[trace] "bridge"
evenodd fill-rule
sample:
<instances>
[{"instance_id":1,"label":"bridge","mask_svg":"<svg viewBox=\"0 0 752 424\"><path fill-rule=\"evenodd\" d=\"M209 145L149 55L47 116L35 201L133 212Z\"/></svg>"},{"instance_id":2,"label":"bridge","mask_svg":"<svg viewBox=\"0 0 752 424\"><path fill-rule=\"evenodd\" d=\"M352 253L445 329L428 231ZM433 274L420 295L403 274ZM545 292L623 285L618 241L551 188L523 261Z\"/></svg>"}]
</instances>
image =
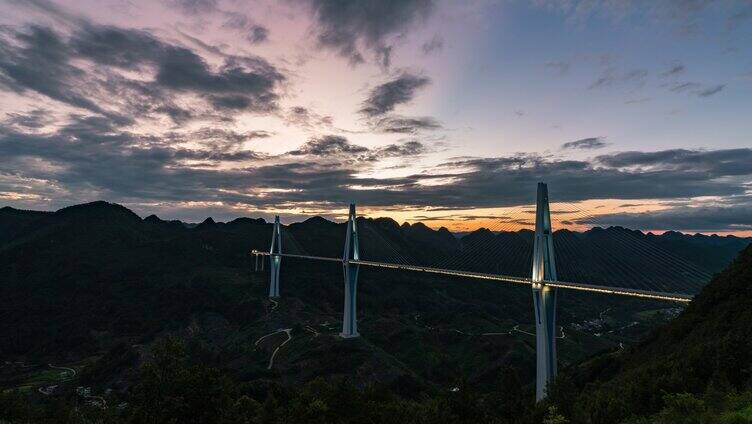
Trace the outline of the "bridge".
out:
<instances>
[{"instance_id":1,"label":"bridge","mask_svg":"<svg viewBox=\"0 0 752 424\"><path fill-rule=\"evenodd\" d=\"M536 331L536 355L537 359L536 400L542 400L546 395L546 387L557 375L556 330L557 289L581 291L670 302L689 303L693 295L635 288L609 286L594 283L561 281L557 277L551 217L547 184L539 183L537 189L531 277L524 277L390 262L366 260L360 258L359 236L355 204L350 203L343 257L329 257L287 253L282 252L282 234L279 216L275 216L270 251L251 250L251 254L255 256L257 270L260 258L268 256L270 264L270 276L269 298L280 297L279 282L282 257L319 261L340 262L343 266L345 287L344 296L342 339L359 338L357 323L357 288L358 274L360 266L443 275L530 286L532 290ZM261 261L262 270L265 261Z\"/></svg>"}]
</instances>

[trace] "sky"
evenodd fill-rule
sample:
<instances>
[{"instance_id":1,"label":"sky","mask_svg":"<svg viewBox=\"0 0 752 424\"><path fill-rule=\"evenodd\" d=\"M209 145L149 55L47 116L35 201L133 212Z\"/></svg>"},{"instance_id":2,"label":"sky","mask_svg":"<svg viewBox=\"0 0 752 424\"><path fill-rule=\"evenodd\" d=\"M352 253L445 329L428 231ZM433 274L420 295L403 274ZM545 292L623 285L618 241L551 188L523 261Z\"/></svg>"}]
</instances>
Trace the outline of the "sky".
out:
<instances>
[{"instance_id":1,"label":"sky","mask_svg":"<svg viewBox=\"0 0 752 424\"><path fill-rule=\"evenodd\" d=\"M348 203L355 202L361 215L467 231L481 227L511 229L530 225L537 181L547 182L557 226L579 229L594 225L620 225L643 230L752 235L752 1L662 0L470 0L267 0L70 0L0 0L0 206L46 210L97 200L120 203L140 214L199 222L210 216L221 222L241 216L269 218L279 213L285 223L320 215L333 219L346 219Z\"/></svg>"}]
</instances>

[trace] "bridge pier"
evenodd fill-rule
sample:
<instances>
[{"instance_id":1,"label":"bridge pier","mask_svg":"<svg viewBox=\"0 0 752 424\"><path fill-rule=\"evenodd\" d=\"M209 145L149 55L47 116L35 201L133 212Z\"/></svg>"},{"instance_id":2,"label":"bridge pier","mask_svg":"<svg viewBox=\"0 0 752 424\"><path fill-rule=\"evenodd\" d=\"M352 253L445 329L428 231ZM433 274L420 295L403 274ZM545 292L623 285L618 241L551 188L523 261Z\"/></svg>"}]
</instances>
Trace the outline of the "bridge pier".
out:
<instances>
[{"instance_id":1,"label":"bridge pier","mask_svg":"<svg viewBox=\"0 0 752 424\"><path fill-rule=\"evenodd\" d=\"M557 279L554 255L553 237L550 214L547 185L543 183L538 183L537 192L535 233L533 251L532 284L536 330L536 351L537 361L536 400L540 401L546 397L547 386L555 379L557 371L556 336L556 289L543 283L544 280L553 281Z\"/></svg>"},{"instance_id":2,"label":"bridge pier","mask_svg":"<svg viewBox=\"0 0 752 424\"><path fill-rule=\"evenodd\" d=\"M279 277L281 261L281 256L278 255L282 253L281 228L279 216L275 216L275 217L270 250L270 279L269 298L279 298ZM263 268L263 260L262 262L262 270Z\"/></svg>"},{"instance_id":3,"label":"bridge pier","mask_svg":"<svg viewBox=\"0 0 752 424\"><path fill-rule=\"evenodd\" d=\"M345 339L359 337L357 326L356 300L357 298L357 285L359 265L350 263L349 260L359 260L359 247L357 225L355 208L355 204L350 204L347 228L343 258L344 282L344 299L343 328L340 336Z\"/></svg>"}]
</instances>

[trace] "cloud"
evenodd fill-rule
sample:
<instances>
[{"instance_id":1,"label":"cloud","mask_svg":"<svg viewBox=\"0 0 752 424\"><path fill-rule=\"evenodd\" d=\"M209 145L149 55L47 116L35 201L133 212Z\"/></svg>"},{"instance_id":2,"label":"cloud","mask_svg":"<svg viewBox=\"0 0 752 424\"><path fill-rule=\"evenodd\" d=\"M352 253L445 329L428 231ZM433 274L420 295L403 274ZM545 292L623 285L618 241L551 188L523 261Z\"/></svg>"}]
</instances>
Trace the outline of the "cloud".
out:
<instances>
[{"instance_id":1,"label":"cloud","mask_svg":"<svg viewBox=\"0 0 752 424\"><path fill-rule=\"evenodd\" d=\"M329 135L311 139L299 149L288 152L291 155L301 155L328 156L346 154L360 154L369 152L369 149L365 147L351 144L345 137L333 135Z\"/></svg>"},{"instance_id":2,"label":"cloud","mask_svg":"<svg viewBox=\"0 0 752 424\"><path fill-rule=\"evenodd\" d=\"M83 77L84 71L70 64L70 47L50 28L33 25L26 31L13 33L12 40L4 36L0 41L0 74L4 75L3 84L7 89L20 93L30 90L67 104L101 114L108 114L98 104L90 99L90 87L74 84Z\"/></svg>"},{"instance_id":3,"label":"cloud","mask_svg":"<svg viewBox=\"0 0 752 424\"><path fill-rule=\"evenodd\" d=\"M737 149L707 150L672 149L654 152L647 152L629 151L599 156L594 159L597 163L611 168L628 169L650 172L672 171L694 173L694 172L703 173L710 179L721 177L752 175L752 149L741 148Z\"/></svg>"},{"instance_id":4,"label":"cloud","mask_svg":"<svg viewBox=\"0 0 752 424\"><path fill-rule=\"evenodd\" d=\"M327 128L331 127L333 121L331 116L323 116L316 113L308 108L301 106L295 106L289 108L284 115L284 119L287 124L295 125L305 129L310 130L321 128Z\"/></svg>"},{"instance_id":5,"label":"cloud","mask_svg":"<svg viewBox=\"0 0 752 424\"><path fill-rule=\"evenodd\" d=\"M278 69L260 57L226 55L221 66L211 66L198 54L192 50L159 39L147 32L93 24L81 20L68 37L44 26L33 25L16 31L10 30L0 38L0 85L19 94L32 91L73 107L129 122L139 117L149 117L154 112L166 114L178 124L194 118L211 116L214 108L240 112L269 113L277 109L278 90L286 78ZM178 105L182 95L197 95L207 103L203 104L193 101L190 109Z\"/></svg>"},{"instance_id":6,"label":"cloud","mask_svg":"<svg viewBox=\"0 0 752 424\"><path fill-rule=\"evenodd\" d=\"M588 218L588 225L611 226L621 226L636 229L651 230L655 229L702 232L723 231L735 231L752 230L752 198L743 196L743 200L731 205L685 206L677 206L669 209L642 213L628 213L610 214Z\"/></svg>"},{"instance_id":7,"label":"cloud","mask_svg":"<svg viewBox=\"0 0 752 424\"><path fill-rule=\"evenodd\" d=\"M608 67L603 70L599 76L589 87L591 89L601 88L618 84L627 83L634 83L639 85L643 84L645 79L648 75L648 71L643 69L635 69L625 72L621 72L613 67Z\"/></svg>"},{"instance_id":8,"label":"cloud","mask_svg":"<svg viewBox=\"0 0 752 424\"><path fill-rule=\"evenodd\" d=\"M444 40L438 35L434 35L431 39L422 44L421 49L425 55L428 55L441 50L444 46Z\"/></svg>"},{"instance_id":9,"label":"cloud","mask_svg":"<svg viewBox=\"0 0 752 424\"><path fill-rule=\"evenodd\" d=\"M390 37L405 35L413 25L426 19L435 8L432 0L403 0L397 1L363 0L342 1L334 0L304 0L317 21L317 41L320 47L334 50L341 56L347 58L352 65L364 62L362 48L370 50L375 56L378 63L388 62L388 56L390 52Z\"/></svg>"},{"instance_id":10,"label":"cloud","mask_svg":"<svg viewBox=\"0 0 752 424\"><path fill-rule=\"evenodd\" d=\"M726 84L722 84L707 86L694 82L676 82L669 86L670 92L679 93L686 92L703 98L712 96L722 91L726 86Z\"/></svg>"},{"instance_id":11,"label":"cloud","mask_svg":"<svg viewBox=\"0 0 752 424\"><path fill-rule=\"evenodd\" d=\"M690 82L678 82L671 85L670 90L671 92L679 93L690 90L695 90L700 87L700 83Z\"/></svg>"},{"instance_id":12,"label":"cloud","mask_svg":"<svg viewBox=\"0 0 752 424\"><path fill-rule=\"evenodd\" d=\"M685 65L681 64L675 64L665 71L661 73L660 74L661 77L672 77L684 73L685 69L686 69Z\"/></svg>"},{"instance_id":13,"label":"cloud","mask_svg":"<svg viewBox=\"0 0 752 424\"><path fill-rule=\"evenodd\" d=\"M343 163L368 162L375 162L384 158L403 157L413 157L427 152L426 147L420 141L409 141L397 144L391 144L371 149L363 146L352 144L345 137L334 135L325 135L327 136L316 137L311 139L298 149L288 152L287 155L297 156L301 156L305 155L323 158L335 158L343 160Z\"/></svg>"},{"instance_id":14,"label":"cloud","mask_svg":"<svg viewBox=\"0 0 752 424\"><path fill-rule=\"evenodd\" d=\"M325 210L352 201L371 207L426 207L452 209L522 205L533 202L535 181L548 181L552 198L563 203L591 199L683 199L701 196L744 196L752 173L752 149L705 150L670 150L654 152L623 152L599 156L590 161L562 160L535 155L518 155L493 158L467 158L454 160L425 172L397 177L364 177L364 171L373 170L383 158L413 158L430 150L417 140L373 148L352 144L344 137L333 135L315 137L294 151L273 157L244 148L244 143L258 138L258 134L236 133L218 133L213 130L190 132L164 138L157 136L141 136L120 130L118 123L106 117L74 116L66 125L41 135L0 126L0 192L18 191L22 185L46 187L43 195L59 206L104 198L112 201L169 204L209 202L231 208L274 208L305 204Z\"/></svg>"},{"instance_id":15,"label":"cloud","mask_svg":"<svg viewBox=\"0 0 752 424\"><path fill-rule=\"evenodd\" d=\"M30 129L38 129L42 128L53 121L49 112L43 109L35 109L25 113L14 113L10 112L6 113L6 118L2 122L3 125L14 126Z\"/></svg>"},{"instance_id":16,"label":"cloud","mask_svg":"<svg viewBox=\"0 0 752 424\"><path fill-rule=\"evenodd\" d=\"M590 150L599 149L604 147L608 145L603 137L592 137L569 142L562 144L561 149L571 149Z\"/></svg>"},{"instance_id":17,"label":"cloud","mask_svg":"<svg viewBox=\"0 0 752 424\"><path fill-rule=\"evenodd\" d=\"M258 44L267 41L269 35L269 31L266 27L258 25L253 25L248 36L249 41L254 44Z\"/></svg>"},{"instance_id":18,"label":"cloud","mask_svg":"<svg viewBox=\"0 0 752 424\"><path fill-rule=\"evenodd\" d=\"M373 117L385 114L394 110L397 105L410 102L414 98L416 91L430 84L430 79L426 77L412 74L407 72L404 72L390 81L377 86L371 90L368 97L363 103L360 113L369 117Z\"/></svg>"},{"instance_id":19,"label":"cloud","mask_svg":"<svg viewBox=\"0 0 752 424\"><path fill-rule=\"evenodd\" d=\"M718 85L712 86L699 91L696 94L701 97L709 97L714 95L718 93L724 89L726 85L724 84L720 84Z\"/></svg>"},{"instance_id":20,"label":"cloud","mask_svg":"<svg viewBox=\"0 0 752 424\"><path fill-rule=\"evenodd\" d=\"M408 141L401 144L391 144L381 147L376 150L376 155L379 157L413 157L426 153L427 150L424 144L418 141Z\"/></svg>"},{"instance_id":21,"label":"cloud","mask_svg":"<svg viewBox=\"0 0 752 424\"><path fill-rule=\"evenodd\" d=\"M433 118L429 117L413 117L391 116L387 116L376 121L374 129L380 132L406 134L414 134L426 130L435 130L441 128L441 124Z\"/></svg>"}]
</instances>

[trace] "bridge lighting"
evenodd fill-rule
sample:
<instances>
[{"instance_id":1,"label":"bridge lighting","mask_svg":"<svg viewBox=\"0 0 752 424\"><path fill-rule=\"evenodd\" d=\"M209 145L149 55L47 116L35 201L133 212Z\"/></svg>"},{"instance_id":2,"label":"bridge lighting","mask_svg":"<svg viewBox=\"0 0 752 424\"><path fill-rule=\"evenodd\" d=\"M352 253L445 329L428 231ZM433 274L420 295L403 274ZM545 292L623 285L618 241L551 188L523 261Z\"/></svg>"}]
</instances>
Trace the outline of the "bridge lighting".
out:
<instances>
[{"instance_id":1,"label":"bridge lighting","mask_svg":"<svg viewBox=\"0 0 752 424\"><path fill-rule=\"evenodd\" d=\"M281 228L279 216L277 215L274 222L271 245L269 253L270 261L270 269L271 273L270 280L269 298L276 298L280 297L279 290L279 278L282 255L282 251Z\"/></svg>"}]
</instances>

